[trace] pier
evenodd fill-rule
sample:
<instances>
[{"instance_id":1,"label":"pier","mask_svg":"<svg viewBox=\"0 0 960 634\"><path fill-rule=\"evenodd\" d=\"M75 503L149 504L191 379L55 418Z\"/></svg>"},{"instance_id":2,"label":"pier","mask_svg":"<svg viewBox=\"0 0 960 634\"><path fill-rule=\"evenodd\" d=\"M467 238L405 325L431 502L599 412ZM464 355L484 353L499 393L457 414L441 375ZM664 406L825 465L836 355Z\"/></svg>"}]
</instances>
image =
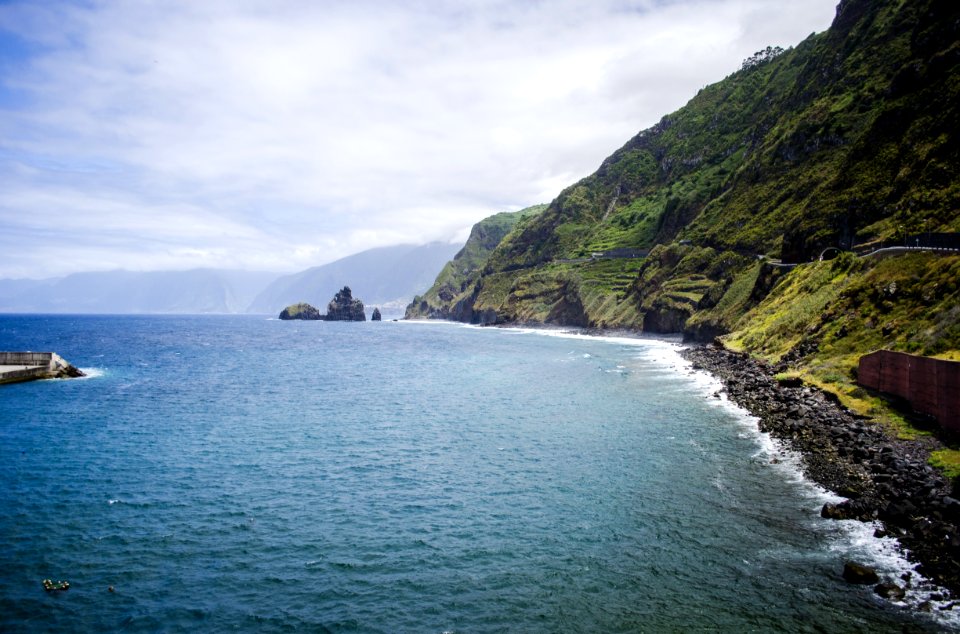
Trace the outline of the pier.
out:
<instances>
[{"instance_id":1,"label":"pier","mask_svg":"<svg viewBox=\"0 0 960 634\"><path fill-rule=\"evenodd\" d=\"M85 376L82 372L57 354L52 352L0 352L0 384L12 383L53 378L64 378Z\"/></svg>"}]
</instances>

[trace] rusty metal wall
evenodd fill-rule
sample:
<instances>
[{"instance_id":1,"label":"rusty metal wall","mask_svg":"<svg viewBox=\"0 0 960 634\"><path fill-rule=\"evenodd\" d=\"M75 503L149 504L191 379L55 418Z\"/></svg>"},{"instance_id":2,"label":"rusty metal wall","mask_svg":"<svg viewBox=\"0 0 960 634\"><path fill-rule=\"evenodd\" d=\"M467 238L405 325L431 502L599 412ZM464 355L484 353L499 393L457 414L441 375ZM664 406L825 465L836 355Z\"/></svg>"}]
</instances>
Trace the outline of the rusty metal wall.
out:
<instances>
[{"instance_id":1,"label":"rusty metal wall","mask_svg":"<svg viewBox=\"0 0 960 634\"><path fill-rule=\"evenodd\" d=\"M885 350L872 353L860 358L858 373L858 383L866 387L901 397L909 401L914 410L935 417L942 428L960 433L960 362L941 360Z\"/></svg>"}]
</instances>

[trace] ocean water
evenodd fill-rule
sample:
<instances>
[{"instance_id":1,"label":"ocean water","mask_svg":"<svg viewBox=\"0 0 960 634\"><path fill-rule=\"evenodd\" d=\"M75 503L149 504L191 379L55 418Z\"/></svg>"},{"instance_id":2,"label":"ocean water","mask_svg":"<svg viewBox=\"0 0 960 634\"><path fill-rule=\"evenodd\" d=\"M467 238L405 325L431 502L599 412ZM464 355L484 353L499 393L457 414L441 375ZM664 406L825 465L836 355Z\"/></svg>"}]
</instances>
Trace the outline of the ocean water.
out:
<instances>
[{"instance_id":1,"label":"ocean water","mask_svg":"<svg viewBox=\"0 0 960 634\"><path fill-rule=\"evenodd\" d=\"M470 328L451 324L283 322L259 317L35 316L0 315L0 349L53 350L90 372L91 378L0 386L0 631L521 632L795 631L800 632L938 631L956 626L951 613L888 602L839 578L846 558L871 563L892 580L909 568L890 540L874 539L872 525L820 520L819 509L830 496L802 479L793 458L756 431L756 422L714 394L718 384L684 366L673 341L582 337L553 332ZM40 583L42 579L70 580L70 591L46 593Z\"/></svg>"}]
</instances>

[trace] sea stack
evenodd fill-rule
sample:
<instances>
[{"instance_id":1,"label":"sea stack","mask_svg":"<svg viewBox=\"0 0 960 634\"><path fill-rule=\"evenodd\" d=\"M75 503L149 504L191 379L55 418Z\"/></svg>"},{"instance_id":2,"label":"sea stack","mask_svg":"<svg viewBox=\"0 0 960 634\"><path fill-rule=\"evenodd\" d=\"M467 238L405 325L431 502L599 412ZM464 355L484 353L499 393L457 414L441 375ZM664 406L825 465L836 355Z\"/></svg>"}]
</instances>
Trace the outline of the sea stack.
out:
<instances>
[{"instance_id":1,"label":"sea stack","mask_svg":"<svg viewBox=\"0 0 960 634\"><path fill-rule=\"evenodd\" d=\"M284 308L279 315L279 319L284 320L320 320L324 319L318 309L307 303L297 303Z\"/></svg>"},{"instance_id":2,"label":"sea stack","mask_svg":"<svg viewBox=\"0 0 960 634\"><path fill-rule=\"evenodd\" d=\"M280 320L313 320L336 321L366 321L363 302L352 297L352 291L348 286L344 286L327 305L327 315L321 314L318 309L307 303L299 303L288 306L279 315Z\"/></svg>"},{"instance_id":3,"label":"sea stack","mask_svg":"<svg viewBox=\"0 0 960 634\"><path fill-rule=\"evenodd\" d=\"M324 319L328 321L366 321L363 302L352 297L352 292L348 285L339 290L327 306L327 313Z\"/></svg>"},{"instance_id":4,"label":"sea stack","mask_svg":"<svg viewBox=\"0 0 960 634\"><path fill-rule=\"evenodd\" d=\"M379 308L375 307L372 314L371 319L371 321L381 321L382 319L381 312L380 314Z\"/></svg>"}]
</instances>

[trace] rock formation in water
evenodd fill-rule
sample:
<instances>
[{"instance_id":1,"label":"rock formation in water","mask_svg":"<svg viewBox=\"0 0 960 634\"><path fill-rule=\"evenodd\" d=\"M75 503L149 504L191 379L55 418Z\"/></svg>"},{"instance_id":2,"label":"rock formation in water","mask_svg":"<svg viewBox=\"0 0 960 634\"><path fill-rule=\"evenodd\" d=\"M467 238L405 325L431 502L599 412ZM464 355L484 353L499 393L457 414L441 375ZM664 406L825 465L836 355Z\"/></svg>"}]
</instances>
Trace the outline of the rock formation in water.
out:
<instances>
[{"instance_id":1,"label":"rock formation in water","mask_svg":"<svg viewBox=\"0 0 960 634\"><path fill-rule=\"evenodd\" d=\"M382 316L380 311L379 308L374 308L371 318L371 321L380 321L382 320Z\"/></svg>"},{"instance_id":2,"label":"rock formation in water","mask_svg":"<svg viewBox=\"0 0 960 634\"><path fill-rule=\"evenodd\" d=\"M307 303L298 303L286 307L281 312L278 319L285 320L320 320L325 319L318 309Z\"/></svg>"},{"instance_id":3,"label":"rock formation in water","mask_svg":"<svg viewBox=\"0 0 960 634\"><path fill-rule=\"evenodd\" d=\"M314 320L337 321L366 321L363 302L358 299L353 298L351 289L345 285L328 304L326 315L320 313L318 309L307 303L299 303L288 306L279 315L280 320ZM376 318L379 319L379 312L375 311Z\"/></svg>"},{"instance_id":4,"label":"rock formation in water","mask_svg":"<svg viewBox=\"0 0 960 634\"><path fill-rule=\"evenodd\" d=\"M328 321L366 321L363 302L352 297L352 292L348 285L339 290L327 306L327 313L324 319Z\"/></svg>"}]
</instances>

